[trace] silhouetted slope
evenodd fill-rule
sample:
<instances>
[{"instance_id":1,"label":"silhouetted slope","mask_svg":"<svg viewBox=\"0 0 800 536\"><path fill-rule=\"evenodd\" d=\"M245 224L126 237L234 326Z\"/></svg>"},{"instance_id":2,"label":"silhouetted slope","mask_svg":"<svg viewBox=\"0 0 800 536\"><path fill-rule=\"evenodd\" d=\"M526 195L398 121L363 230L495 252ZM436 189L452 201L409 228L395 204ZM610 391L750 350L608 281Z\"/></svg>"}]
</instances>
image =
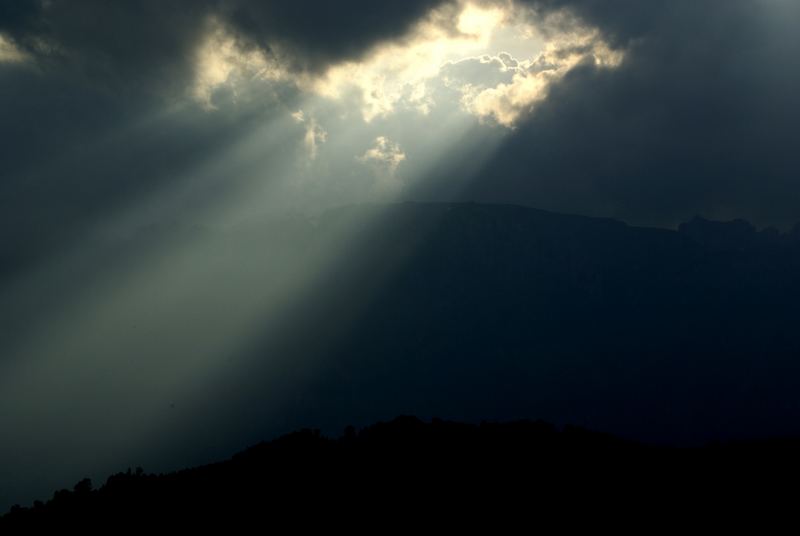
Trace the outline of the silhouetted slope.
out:
<instances>
[{"instance_id":1,"label":"silhouetted slope","mask_svg":"<svg viewBox=\"0 0 800 536\"><path fill-rule=\"evenodd\" d=\"M325 437L316 430L303 430L251 448L227 461L159 476L139 471L114 474L96 491L87 479L77 484L73 491L59 490L52 499L29 508L16 507L0 520L0 529L53 526L60 528L144 525L167 521L188 524L214 521L289 522L316 525L370 518L377 513L422 518L429 514L471 516L470 507L485 508L498 505L523 509L521 513L537 513L544 507L559 506L572 513L586 507L618 507L615 501L625 500L625 509L681 493L680 501L720 500L755 491L746 487L764 481L766 472L781 467L784 479L797 473L797 463L785 463L796 456L800 442L792 440L722 445L691 449L655 448L570 426L560 430L548 423L525 421L474 425L437 420L427 423L412 417L400 417L390 422L373 425L358 432L350 426L338 440Z\"/></svg>"}]
</instances>

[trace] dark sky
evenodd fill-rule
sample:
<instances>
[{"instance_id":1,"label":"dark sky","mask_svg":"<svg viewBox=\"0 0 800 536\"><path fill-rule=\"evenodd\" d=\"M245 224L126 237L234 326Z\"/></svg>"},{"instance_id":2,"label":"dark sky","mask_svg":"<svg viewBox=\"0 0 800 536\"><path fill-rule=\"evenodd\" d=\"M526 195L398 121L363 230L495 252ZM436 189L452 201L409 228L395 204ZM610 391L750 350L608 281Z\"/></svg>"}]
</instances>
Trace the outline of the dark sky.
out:
<instances>
[{"instance_id":1,"label":"dark sky","mask_svg":"<svg viewBox=\"0 0 800 536\"><path fill-rule=\"evenodd\" d=\"M278 219L363 202L446 201L510 202L565 213L615 218L633 224L673 228L697 214L714 219L746 218L759 227L791 228L800 218L800 134L799 3L795 0L406 0L393 2L360 0L125 0L0 0L0 428L17 431L15 442L0 446L0 512L13 500L25 500L91 472L96 476L140 459L193 463L263 437L245 424L225 443L210 424L203 437L211 446L182 459L181 423L199 421L183 397L194 401L262 326L287 316L295 300L355 249L358 232L338 234L322 247L282 264L280 253L316 222L312 218L284 236ZM251 229L267 230L270 254L252 242ZM266 274L241 268L251 262L269 267ZM242 276L234 282L224 277L231 265ZM155 439L166 429L172 451ZM274 416L272 431L287 423ZM143 453L163 449L162 458ZM244 398L228 408L247 407Z\"/></svg>"}]
</instances>

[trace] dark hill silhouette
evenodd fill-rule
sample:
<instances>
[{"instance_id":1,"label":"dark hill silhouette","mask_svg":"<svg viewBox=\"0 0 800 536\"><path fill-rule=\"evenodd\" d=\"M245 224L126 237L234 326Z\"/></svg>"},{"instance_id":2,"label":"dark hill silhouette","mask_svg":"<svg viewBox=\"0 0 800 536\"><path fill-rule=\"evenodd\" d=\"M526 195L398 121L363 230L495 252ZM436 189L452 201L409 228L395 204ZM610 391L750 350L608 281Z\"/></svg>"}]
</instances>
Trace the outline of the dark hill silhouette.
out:
<instances>
[{"instance_id":1,"label":"dark hill silhouette","mask_svg":"<svg viewBox=\"0 0 800 536\"><path fill-rule=\"evenodd\" d=\"M77 483L72 490L59 490L46 502L37 501L31 509L17 506L0 519L0 530L147 526L167 522L188 525L212 521L288 523L330 527L339 522L348 524L382 514L420 520L432 514L460 522L491 506L522 510L518 514L552 514L557 505L570 513L585 507L618 509L621 500L627 508L651 508L651 501L674 500L671 495L678 492L682 503L708 507L711 501L742 500L741 493L756 499L758 487L770 481L772 470L780 470L783 479L797 475L798 440L719 444L687 449L654 447L575 427L559 428L539 420L474 425L433 419L429 424L413 417L401 417L357 431L350 426L339 439L327 438L316 429L306 429L251 447L226 461L166 474L150 474L140 469L115 474L94 491L88 478Z\"/></svg>"}]
</instances>

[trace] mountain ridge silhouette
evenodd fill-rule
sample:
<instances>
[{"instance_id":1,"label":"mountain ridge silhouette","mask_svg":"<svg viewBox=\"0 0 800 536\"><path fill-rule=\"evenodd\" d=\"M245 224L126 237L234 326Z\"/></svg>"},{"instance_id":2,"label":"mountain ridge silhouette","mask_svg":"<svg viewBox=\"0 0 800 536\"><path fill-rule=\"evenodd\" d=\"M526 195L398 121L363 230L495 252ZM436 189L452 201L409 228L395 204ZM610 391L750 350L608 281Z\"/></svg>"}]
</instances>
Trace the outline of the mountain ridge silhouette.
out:
<instances>
[{"instance_id":1,"label":"mountain ridge silhouette","mask_svg":"<svg viewBox=\"0 0 800 536\"><path fill-rule=\"evenodd\" d=\"M72 490L57 490L51 499L26 508L16 505L0 519L0 529L52 527L62 528L125 521L134 525L168 521L217 521L235 518L251 520L267 514L273 520L287 520L304 512L347 513L349 501L358 500L368 507L388 498L400 504L408 485L420 496L409 503L438 499L443 506L475 493L489 501L493 493L510 494L515 484L529 479L543 488L532 494L570 492L580 501L603 489L611 495L600 502L645 493L669 494L676 485L689 496L713 491L724 495L743 488L769 477L765 472L782 466L785 478L797 473L797 464L784 465L800 450L800 438L778 438L768 441L713 442L703 447L680 448L649 445L573 426L558 427L540 420L526 420L472 424L434 418L427 422L412 416L402 416L357 430L349 425L338 439L328 437L309 427L252 446L223 461L163 474L150 474L139 468L111 475L102 486L94 490L88 478L78 482ZM530 496L530 490L521 489L513 493ZM686 478L702 492L686 486ZM737 463L736 472L730 473L730 463Z\"/></svg>"}]
</instances>

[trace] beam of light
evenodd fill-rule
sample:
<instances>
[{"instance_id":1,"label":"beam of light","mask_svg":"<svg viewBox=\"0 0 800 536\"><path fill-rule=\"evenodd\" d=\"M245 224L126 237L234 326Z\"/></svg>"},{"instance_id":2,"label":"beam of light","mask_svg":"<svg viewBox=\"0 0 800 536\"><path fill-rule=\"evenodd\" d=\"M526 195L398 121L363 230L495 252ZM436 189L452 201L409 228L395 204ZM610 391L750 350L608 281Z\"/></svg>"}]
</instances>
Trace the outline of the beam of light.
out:
<instances>
[{"instance_id":1,"label":"beam of light","mask_svg":"<svg viewBox=\"0 0 800 536\"><path fill-rule=\"evenodd\" d=\"M28 56L21 50L7 37L0 33L0 64L5 63L20 63L27 60Z\"/></svg>"},{"instance_id":2,"label":"beam of light","mask_svg":"<svg viewBox=\"0 0 800 536\"><path fill-rule=\"evenodd\" d=\"M73 481L90 473L97 478L132 459L162 469L164 445L175 445L174 465L203 462L179 449L189 422L201 418L196 412L216 405L208 397L225 380L235 386L244 365L238 357L256 342L286 330L292 311L341 259L357 250L368 225L344 226L310 249L294 236L253 237L240 232L253 216L287 207L309 211L352 202L392 202L412 194L431 174L446 175L448 166L443 157L476 157L465 141L485 132L484 159L518 120L546 97L548 87L581 62L609 68L619 64L622 54L609 48L597 32L575 23L558 22L564 31L543 32L516 4L460 2L455 11L435 10L400 40L375 46L361 61L340 63L320 74L292 73L258 51L240 49L223 27L211 24L208 38L198 50L195 82L188 92L206 115L226 113L220 92L232 95L233 106L276 92L276 84L293 84L302 96L286 104L276 115L218 153L206 157L163 189L108 217L104 227L128 232L145 222L170 218L211 225L211 233L182 233L146 243L128 264L98 270L95 281L79 281L80 292L64 303L46 303L51 307L5 363L0 380L0 428L18 431L15 441L0 449L4 463L25 465L34 458L47 471ZM207 435L196 452L223 455L240 446L241 437ZM281 405L276 393L273 406L259 411L277 419ZM313 218L300 218L302 228L313 230ZM30 278L29 289L50 275ZM280 383L280 371L264 381ZM57 456L50 447L53 443L63 445ZM313 367L313 363L298 361L298 367ZM65 475L63 456L72 468Z\"/></svg>"}]
</instances>

